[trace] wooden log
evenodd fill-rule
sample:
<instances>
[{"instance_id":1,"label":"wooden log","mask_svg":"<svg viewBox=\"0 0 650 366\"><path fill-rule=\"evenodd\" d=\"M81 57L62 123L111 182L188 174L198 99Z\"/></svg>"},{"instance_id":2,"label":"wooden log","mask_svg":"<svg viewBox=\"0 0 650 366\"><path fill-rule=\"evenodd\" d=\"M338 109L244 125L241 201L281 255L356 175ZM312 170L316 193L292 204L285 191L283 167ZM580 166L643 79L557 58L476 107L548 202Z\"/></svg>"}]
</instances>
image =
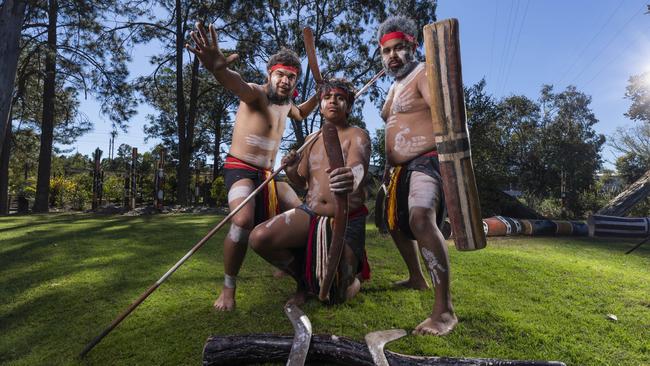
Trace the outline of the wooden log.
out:
<instances>
[{"instance_id":1,"label":"wooden log","mask_svg":"<svg viewBox=\"0 0 650 366\"><path fill-rule=\"evenodd\" d=\"M650 234L650 218L646 217L636 218L599 215L592 215L587 219L589 234L590 237L608 237L631 238L647 238Z\"/></svg>"},{"instance_id":2,"label":"wooden log","mask_svg":"<svg viewBox=\"0 0 650 366\"><path fill-rule=\"evenodd\" d=\"M646 197L650 194L650 171L649 171L623 191L597 212L598 215L615 216L625 216L633 207L637 203Z\"/></svg>"},{"instance_id":3,"label":"wooden log","mask_svg":"<svg viewBox=\"0 0 650 366\"><path fill-rule=\"evenodd\" d=\"M555 235L557 229L556 225L553 221L549 220L519 220L522 225L522 234L526 235L537 236L551 235Z\"/></svg>"},{"instance_id":4,"label":"wooden log","mask_svg":"<svg viewBox=\"0 0 650 366\"><path fill-rule=\"evenodd\" d=\"M486 236L504 236L517 235L522 232L522 226L519 220L508 217L500 216L496 216L484 219L483 218L483 223L484 231Z\"/></svg>"},{"instance_id":5,"label":"wooden log","mask_svg":"<svg viewBox=\"0 0 650 366\"><path fill-rule=\"evenodd\" d=\"M286 363L294 337L269 334L249 334L251 335L213 336L209 337L204 345L203 356L203 366L240 365L264 363ZM331 335L317 335L312 337L306 364L349 365L370 366L374 365L371 355L366 344L354 341L348 338ZM390 365L398 365L409 366L413 365L468 366L561 366L565 363L554 361L527 361L480 358L425 357L405 355L388 351L384 351Z\"/></svg>"},{"instance_id":6,"label":"wooden log","mask_svg":"<svg viewBox=\"0 0 650 366\"><path fill-rule=\"evenodd\" d=\"M484 234L478 193L472 164L469 138L466 118L461 69L458 23L457 19L449 19L424 26L424 39L426 58L426 70L431 100L432 123L438 151L446 205L454 237L457 250L474 250L484 248L487 242Z\"/></svg>"}]
</instances>

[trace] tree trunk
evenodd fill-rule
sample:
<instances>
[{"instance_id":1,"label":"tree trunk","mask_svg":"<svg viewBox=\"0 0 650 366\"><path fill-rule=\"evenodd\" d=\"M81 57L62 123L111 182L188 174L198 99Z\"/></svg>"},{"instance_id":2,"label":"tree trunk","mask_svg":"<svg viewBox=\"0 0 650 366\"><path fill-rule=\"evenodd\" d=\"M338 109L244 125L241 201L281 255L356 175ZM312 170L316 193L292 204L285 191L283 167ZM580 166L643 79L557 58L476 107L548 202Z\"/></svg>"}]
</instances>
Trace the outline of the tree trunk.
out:
<instances>
[{"instance_id":1,"label":"tree trunk","mask_svg":"<svg viewBox=\"0 0 650 366\"><path fill-rule=\"evenodd\" d=\"M56 79L57 32L57 15L58 7L57 0L50 0L48 8L48 28L47 53L45 63L45 76L43 96L43 107L40 148L39 156L36 195L33 212L48 212L48 204L49 186L51 167L51 160L53 140L54 118L55 116L54 111Z\"/></svg>"},{"instance_id":2,"label":"tree trunk","mask_svg":"<svg viewBox=\"0 0 650 366\"><path fill-rule=\"evenodd\" d=\"M215 138L214 143L213 166L213 171L212 180L216 179L220 173L220 152L221 134L222 128L221 123L221 119L217 119L215 122Z\"/></svg>"},{"instance_id":3,"label":"tree trunk","mask_svg":"<svg viewBox=\"0 0 650 366\"><path fill-rule=\"evenodd\" d=\"M7 131L5 135L6 143L2 147L0 162L0 215L7 215L9 212L8 191L9 175L9 167L12 133L12 122L10 117L8 120ZM10 112L9 116L11 116Z\"/></svg>"},{"instance_id":4,"label":"tree trunk","mask_svg":"<svg viewBox=\"0 0 650 366\"><path fill-rule=\"evenodd\" d=\"M257 364L275 362L286 362L293 342L293 337L268 334L250 334L252 335L209 337L204 347L203 356L203 366ZM312 339L305 364L350 365L362 365L373 366L374 362L366 344L360 343L344 337L336 337L332 335L314 335ZM421 357L400 354L389 351L384 351L389 364L409 366L421 365L470 366L561 366L565 363L554 361L526 361L474 358Z\"/></svg>"},{"instance_id":5,"label":"tree trunk","mask_svg":"<svg viewBox=\"0 0 650 366\"><path fill-rule=\"evenodd\" d=\"M199 62L198 57L195 56L192 65L190 79L190 91L189 102L188 119L186 125L186 143L185 145L186 149L185 153L187 157L188 165L188 178L189 176L189 164L193 156L194 138L194 133L196 121L198 96L198 91L199 81L198 77L199 67ZM198 181L194 183L198 185Z\"/></svg>"},{"instance_id":6,"label":"tree trunk","mask_svg":"<svg viewBox=\"0 0 650 366\"><path fill-rule=\"evenodd\" d=\"M176 20L176 96L178 133L178 144L179 164L177 170L177 194L178 204L185 206L188 202L189 176L189 158L187 154L187 139L186 110L183 83L183 62L184 44L183 17L180 0L176 0L175 4Z\"/></svg>"},{"instance_id":7,"label":"tree trunk","mask_svg":"<svg viewBox=\"0 0 650 366\"><path fill-rule=\"evenodd\" d=\"M647 197L650 192L650 171L647 171L644 175L632 184L597 212L596 214L612 216L623 216L632 209L635 204Z\"/></svg>"},{"instance_id":8,"label":"tree trunk","mask_svg":"<svg viewBox=\"0 0 650 366\"><path fill-rule=\"evenodd\" d=\"M13 90L19 53L19 44L21 29L23 24L26 5L26 1L22 0L6 0L0 8L0 42L0 130L0 151L3 151L3 144L8 129Z\"/></svg>"}]
</instances>

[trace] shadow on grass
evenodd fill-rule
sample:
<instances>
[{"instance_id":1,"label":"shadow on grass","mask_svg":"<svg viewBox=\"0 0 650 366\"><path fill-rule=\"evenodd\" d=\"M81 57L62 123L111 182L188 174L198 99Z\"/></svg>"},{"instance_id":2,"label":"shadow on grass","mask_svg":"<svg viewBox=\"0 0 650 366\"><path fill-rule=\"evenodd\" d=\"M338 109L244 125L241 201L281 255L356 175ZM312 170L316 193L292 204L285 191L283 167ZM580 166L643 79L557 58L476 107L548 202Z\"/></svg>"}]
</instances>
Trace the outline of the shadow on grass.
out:
<instances>
[{"instance_id":1,"label":"shadow on grass","mask_svg":"<svg viewBox=\"0 0 650 366\"><path fill-rule=\"evenodd\" d=\"M98 332L115 316L170 268L208 229L201 218L173 219L178 225L170 226L168 220L162 219L119 217L58 218L54 220L39 220L22 226L25 232L11 239L7 249L0 252L0 333L7 337L0 345L5 344L9 349L0 350L0 361L21 359L32 354L35 339L45 340L51 349L48 353L56 359L57 353L69 343L68 338L84 337L79 342L89 341L91 332ZM213 281L203 276L193 272L192 278L204 282ZM71 329L75 330L70 334L57 334L58 329ZM99 319L107 322L100 325Z\"/></svg>"}]
</instances>

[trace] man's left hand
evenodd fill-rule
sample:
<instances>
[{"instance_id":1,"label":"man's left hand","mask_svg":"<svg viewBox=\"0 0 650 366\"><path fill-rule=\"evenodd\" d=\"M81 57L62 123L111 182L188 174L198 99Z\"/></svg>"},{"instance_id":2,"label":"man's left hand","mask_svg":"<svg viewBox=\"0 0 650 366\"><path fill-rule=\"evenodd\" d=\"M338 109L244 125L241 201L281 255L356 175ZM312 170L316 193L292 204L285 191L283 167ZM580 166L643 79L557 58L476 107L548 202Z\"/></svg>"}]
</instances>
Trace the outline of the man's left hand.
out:
<instances>
[{"instance_id":1,"label":"man's left hand","mask_svg":"<svg viewBox=\"0 0 650 366\"><path fill-rule=\"evenodd\" d=\"M349 193L353 191L354 181L354 176L350 167L342 167L330 171L329 176L330 189L333 193L340 194L345 193Z\"/></svg>"}]
</instances>

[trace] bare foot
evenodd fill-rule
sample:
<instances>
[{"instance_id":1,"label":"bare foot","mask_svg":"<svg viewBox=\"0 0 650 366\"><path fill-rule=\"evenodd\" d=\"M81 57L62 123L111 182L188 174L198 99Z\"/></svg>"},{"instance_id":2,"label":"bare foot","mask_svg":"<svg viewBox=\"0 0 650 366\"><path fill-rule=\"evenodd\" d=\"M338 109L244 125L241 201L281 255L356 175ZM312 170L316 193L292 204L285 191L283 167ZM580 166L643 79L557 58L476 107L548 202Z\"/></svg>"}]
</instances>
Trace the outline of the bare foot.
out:
<instances>
[{"instance_id":1,"label":"bare foot","mask_svg":"<svg viewBox=\"0 0 650 366\"><path fill-rule=\"evenodd\" d=\"M352 284L350 284L346 290L346 299L349 300L353 298L359 292L361 284L359 280L360 279L355 278Z\"/></svg>"},{"instance_id":2,"label":"bare foot","mask_svg":"<svg viewBox=\"0 0 650 366\"><path fill-rule=\"evenodd\" d=\"M440 336L445 335L451 332L457 324L458 320L454 313L450 312L445 312L438 315L433 314L418 325L413 332L414 335L435 335Z\"/></svg>"},{"instance_id":3,"label":"bare foot","mask_svg":"<svg viewBox=\"0 0 650 366\"><path fill-rule=\"evenodd\" d=\"M307 292L303 290L297 290L288 300L285 305L290 305L292 304L296 306L300 306L304 304L306 302L307 296Z\"/></svg>"},{"instance_id":4,"label":"bare foot","mask_svg":"<svg viewBox=\"0 0 650 366\"><path fill-rule=\"evenodd\" d=\"M408 280L404 280L395 282L393 284L394 287L403 287L418 290L427 290L429 289L429 285L427 283L424 279L418 280L414 280L409 278Z\"/></svg>"},{"instance_id":5,"label":"bare foot","mask_svg":"<svg viewBox=\"0 0 650 366\"><path fill-rule=\"evenodd\" d=\"M230 311L234 310L235 306L235 288L223 287L222 291L218 299L214 302L213 306L215 310L220 311Z\"/></svg>"},{"instance_id":6,"label":"bare foot","mask_svg":"<svg viewBox=\"0 0 650 366\"><path fill-rule=\"evenodd\" d=\"M288 274L284 271L280 269L276 269L273 274L274 279L275 278L279 278L286 277Z\"/></svg>"}]
</instances>

